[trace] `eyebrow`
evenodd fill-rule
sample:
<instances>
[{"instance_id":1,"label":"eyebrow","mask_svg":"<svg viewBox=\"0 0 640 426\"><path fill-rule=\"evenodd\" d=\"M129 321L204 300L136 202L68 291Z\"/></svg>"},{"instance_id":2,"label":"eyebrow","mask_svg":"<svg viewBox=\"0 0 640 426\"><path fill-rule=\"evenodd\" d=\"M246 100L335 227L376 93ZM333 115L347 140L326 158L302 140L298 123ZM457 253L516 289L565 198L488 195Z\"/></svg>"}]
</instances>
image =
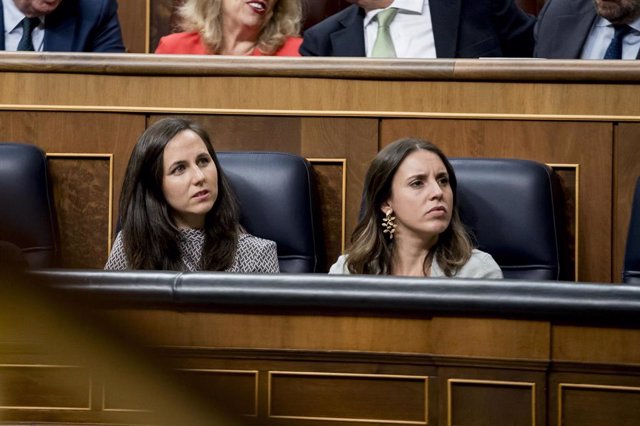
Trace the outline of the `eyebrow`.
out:
<instances>
[{"instance_id":1,"label":"eyebrow","mask_svg":"<svg viewBox=\"0 0 640 426\"><path fill-rule=\"evenodd\" d=\"M184 160L179 160L172 163L168 166L168 170L170 170L174 167L178 165L181 165L187 162Z\"/></svg>"}]
</instances>

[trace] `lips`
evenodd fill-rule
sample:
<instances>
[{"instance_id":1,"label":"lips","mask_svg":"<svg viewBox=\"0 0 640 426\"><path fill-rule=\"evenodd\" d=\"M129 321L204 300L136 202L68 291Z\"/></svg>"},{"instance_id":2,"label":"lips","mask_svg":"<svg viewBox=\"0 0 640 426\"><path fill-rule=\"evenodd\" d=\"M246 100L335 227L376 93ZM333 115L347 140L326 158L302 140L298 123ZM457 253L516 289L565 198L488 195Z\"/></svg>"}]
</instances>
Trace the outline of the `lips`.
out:
<instances>
[{"instance_id":1,"label":"lips","mask_svg":"<svg viewBox=\"0 0 640 426\"><path fill-rule=\"evenodd\" d=\"M201 198L207 196L208 196L209 192L208 190L202 190L193 195L191 198Z\"/></svg>"},{"instance_id":2,"label":"lips","mask_svg":"<svg viewBox=\"0 0 640 426\"><path fill-rule=\"evenodd\" d=\"M440 212L444 213L448 210L443 206L436 206L428 210L427 214L436 212Z\"/></svg>"},{"instance_id":3,"label":"lips","mask_svg":"<svg viewBox=\"0 0 640 426\"><path fill-rule=\"evenodd\" d=\"M246 4L250 7L257 13L262 14L266 12L267 10L267 6L266 2L258 0L251 0L253 1L248 1Z\"/></svg>"}]
</instances>

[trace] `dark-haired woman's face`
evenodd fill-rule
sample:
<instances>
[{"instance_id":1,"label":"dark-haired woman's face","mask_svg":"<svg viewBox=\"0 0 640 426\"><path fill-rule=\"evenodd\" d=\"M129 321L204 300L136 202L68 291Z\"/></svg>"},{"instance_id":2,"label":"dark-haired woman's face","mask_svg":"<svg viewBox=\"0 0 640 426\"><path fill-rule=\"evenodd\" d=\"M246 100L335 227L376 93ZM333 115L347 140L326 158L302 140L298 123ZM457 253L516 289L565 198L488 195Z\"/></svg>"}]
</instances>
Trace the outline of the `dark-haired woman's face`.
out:
<instances>
[{"instance_id":1,"label":"dark-haired woman's face","mask_svg":"<svg viewBox=\"0 0 640 426\"><path fill-rule=\"evenodd\" d=\"M217 169L202 139L194 132L190 130L184 130L179 133L165 146L163 154L163 177L162 188L164 196L171 209L174 222L179 228L203 228L205 221L205 216L214 206L218 193L218 178Z\"/></svg>"},{"instance_id":2,"label":"dark-haired woman's face","mask_svg":"<svg viewBox=\"0 0 640 426\"><path fill-rule=\"evenodd\" d=\"M428 247L436 243L439 234L446 230L450 223L453 211L453 193L449 180L449 176L446 168L439 156L429 151L419 150L408 155L399 166L392 180L391 197L381 206L384 213L391 208L396 219L397 227L395 236L398 240L408 238L416 240L425 241Z\"/></svg>"}]
</instances>

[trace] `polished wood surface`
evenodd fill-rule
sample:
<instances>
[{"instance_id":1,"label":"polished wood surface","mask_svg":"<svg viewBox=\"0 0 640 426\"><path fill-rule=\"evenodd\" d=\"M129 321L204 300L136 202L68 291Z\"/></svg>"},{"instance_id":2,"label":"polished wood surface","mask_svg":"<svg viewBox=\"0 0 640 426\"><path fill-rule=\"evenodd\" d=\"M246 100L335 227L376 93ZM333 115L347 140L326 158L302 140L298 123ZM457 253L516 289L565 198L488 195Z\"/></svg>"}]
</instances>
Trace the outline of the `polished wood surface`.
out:
<instances>
[{"instance_id":1,"label":"polished wood surface","mask_svg":"<svg viewBox=\"0 0 640 426\"><path fill-rule=\"evenodd\" d=\"M331 58L263 58L133 55L26 54L6 53L0 57L0 110L0 139L32 141L49 152L114 154L112 226L117 219L117 201L130 149L149 121L171 114L190 115L210 129L219 149L282 150L315 159L320 183L328 265L339 253L356 223L365 168L378 150L397 137L415 135L433 140L451 156L505 157L530 159L556 165L564 174L566 192L571 196L566 213L571 225L575 278L582 281L619 282L631 199L631 186L640 171L635 155L640 113L637 100L640 95L640 69L634 62L521 60L366 60ZM104 223L89 215L86 223L96 229L104 228ZM102 259L95 257L95 264L85 266L101 267ZM103 241L92 241L106 252Z\"/></svg>"}]
</instances>

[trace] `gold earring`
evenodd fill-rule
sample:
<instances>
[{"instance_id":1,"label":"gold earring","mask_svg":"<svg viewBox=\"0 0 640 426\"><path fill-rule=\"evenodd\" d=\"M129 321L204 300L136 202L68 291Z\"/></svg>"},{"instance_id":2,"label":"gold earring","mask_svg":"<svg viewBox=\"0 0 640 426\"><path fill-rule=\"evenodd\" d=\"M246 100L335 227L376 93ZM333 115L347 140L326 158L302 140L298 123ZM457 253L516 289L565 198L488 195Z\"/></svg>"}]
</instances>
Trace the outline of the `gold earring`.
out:
<instances>
[{"instance_id":1,"label":"gold earring","mask_svg":"<svg viewBox=\"0 0 640 426\"><path fill-rule=\"evenodd\" d=\"M395 222L395 216L392 216L392 210L390 210L386 212L386 217L382 219L382 223L383 233L389 233L389 237L391 241L393 239L393 235L395 232L397 225Z\"/></svg>"}]
</instances>

